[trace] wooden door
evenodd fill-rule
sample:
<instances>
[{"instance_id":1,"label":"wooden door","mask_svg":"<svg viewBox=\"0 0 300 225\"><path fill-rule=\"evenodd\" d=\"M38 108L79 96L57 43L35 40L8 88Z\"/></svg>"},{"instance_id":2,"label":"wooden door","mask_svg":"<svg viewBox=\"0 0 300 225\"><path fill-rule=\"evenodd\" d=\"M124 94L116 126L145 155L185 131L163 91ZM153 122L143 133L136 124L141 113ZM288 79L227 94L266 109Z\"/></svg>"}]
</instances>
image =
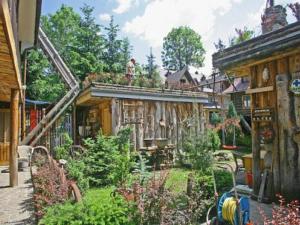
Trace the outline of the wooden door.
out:
<instances>
[{"instance_id":1,"label":"wooden door","mask_svg":"<svg viewBox=\"0 0 300 225\"><path fill-rule=\"evenodd\" d=\"M0 109L0 165L8 165L9 163L9 159L10 133L10 113L9 109Z\"/></svg>"}]
</instances>

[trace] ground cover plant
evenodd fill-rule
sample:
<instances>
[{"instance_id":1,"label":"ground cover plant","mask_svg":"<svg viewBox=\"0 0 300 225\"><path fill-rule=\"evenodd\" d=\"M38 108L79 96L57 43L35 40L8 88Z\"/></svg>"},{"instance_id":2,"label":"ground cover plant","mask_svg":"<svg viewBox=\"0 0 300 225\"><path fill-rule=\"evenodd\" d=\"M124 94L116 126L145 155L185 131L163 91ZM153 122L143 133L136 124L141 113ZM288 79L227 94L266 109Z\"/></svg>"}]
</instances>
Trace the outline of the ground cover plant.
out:
<instances>
[{"instance_id":1,"label":"ground cover plant","mask_svg":"<svg viewBox=\"0 0 300 225\"><path fill-rule=\"evenodd\" d=\"M102 189L94 189L88 190L81 203L73 204L69 202L63 204L59 204L54 206L47 209L47 213L44 217L39 223L41 225L70 225L101 225L105 224L116 225L139 225L134 221L139 221L135 217L137 216L135 207L132 203L128 202L111 188L104 188Z\"/></svg>"}]
</instances>

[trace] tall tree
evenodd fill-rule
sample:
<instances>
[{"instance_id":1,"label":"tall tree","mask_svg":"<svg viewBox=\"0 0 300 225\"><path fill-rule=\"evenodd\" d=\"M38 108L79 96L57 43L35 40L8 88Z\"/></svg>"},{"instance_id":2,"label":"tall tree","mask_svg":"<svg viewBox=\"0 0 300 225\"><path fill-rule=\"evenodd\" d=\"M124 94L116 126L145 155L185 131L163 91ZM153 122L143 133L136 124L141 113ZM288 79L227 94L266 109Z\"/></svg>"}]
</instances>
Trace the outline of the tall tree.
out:
<instances>
[{"instance_id":1,"label":"tall tree","mask_svg":"<svg viewBox=\"0 0 300 225\"><path fill-rule=\"evenodd\" d=\"M157 68L157 65L155 63L155 58L157 58L153 55L152 50L152 46L150 49L150 54L146 56L147 58L147 66L146 64L145 68L148 73L148 77L151 78L153 77L153 74Z\"/></svg>"},{"instance_id":2,"label":"tall tree","mask_svg":"<svg viewBox=\"0 0 300 225\"><path fill-rule=\"evenodd\" d=\"M76 71L81 80L83 80L87 74L92 73L97 73L103 71L104 66L102 60L104 48L104 38L100 35L101 31L99 25L95 23L95 19L92 15L94 8L89 6L85 4L81 9L83 16L80 20L80 24L76 38L76 46L73 46L76 51L79 55L79 59L78 64L74 65Z\"/></svg>"},{"instance_id":3,"label":"tall tree","mask_svg":"<svg viewBox=\"0 0 300 225\"><path fill-rule=\"evenodd\" d=\"M129 40L128 38L124 38L121 43L120 54L121 52L121 64L123 71L120 72L125 72L127 63L128 63L131 57L132 47L130 44Z\"/></svg>"},{"instance_id":4,"label":"tall tree","mask_svg":"<svg viewBox=\"0 0 300 225\"><path fill-rule=\"evenodd\" d=\"M114 18L112 15L108 27L103 28L107 31L105 42L106 42L106 49L105 53L104 58L108 67L108 71L111 72L117 72L122 71L121 64L120 66L120 61L121 57L120 50L122 43L122 41L118 39L118 33L120 29L118 25L114 23Z\"/></svg>"},{"instance_id":5,"label":"tall tree","mask_svg":"<svg viewBox=\"0 0 300 225\"><path fill-rule=\"evenodd\" d=\"M184 68L182 67L192 65L199 67L203 66L204 57L205 51L201 40L201 36L194 31L190 28L186 26L182 26L177 28L173 28L164 39L163 43L163 47L162 56L163 66L168 69L178 70Z\"/></svg>"}]
</instances>

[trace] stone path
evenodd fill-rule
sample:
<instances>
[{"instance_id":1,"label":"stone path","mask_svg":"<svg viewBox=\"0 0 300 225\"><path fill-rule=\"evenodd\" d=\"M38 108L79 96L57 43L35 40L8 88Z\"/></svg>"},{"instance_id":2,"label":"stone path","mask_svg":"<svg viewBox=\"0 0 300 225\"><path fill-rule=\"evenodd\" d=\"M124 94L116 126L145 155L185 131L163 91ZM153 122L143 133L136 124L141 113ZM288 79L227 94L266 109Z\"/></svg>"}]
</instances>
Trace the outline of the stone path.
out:
<instances>
[{"instance_id":1,"label":"stone path","mask_svg":"<svg viewBox=\"0 0 300 225\"><path fill-rule=\"evenodd\" d=\"M33 192L30 173L29 171L23 172L19 172L19 185L13 188L8 186L9 184L9 173L2 173L2 171L7 169L7 167L0 167L0 225L32 225L36 224L35 221L33 202L32 200Z\"/></svg>"}]
</instances>

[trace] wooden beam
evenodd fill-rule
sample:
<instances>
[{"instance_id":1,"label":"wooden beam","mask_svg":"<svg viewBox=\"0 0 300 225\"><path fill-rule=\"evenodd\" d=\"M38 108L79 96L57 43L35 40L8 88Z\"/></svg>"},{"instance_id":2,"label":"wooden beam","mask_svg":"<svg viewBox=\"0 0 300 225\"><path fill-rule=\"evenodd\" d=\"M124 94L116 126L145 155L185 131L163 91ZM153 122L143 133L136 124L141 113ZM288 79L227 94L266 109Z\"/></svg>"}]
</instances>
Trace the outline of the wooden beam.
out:
<instances>
[{"instance_id":1,"label":"wooden beam","mask_svg":"<svg viewBox=\"0 0 300 225\"><path fill-rule=\"evenodd\" d=\"M10 178L10 186L13 187L18 185L18 162L17 158L18 138L18 133L19 129L18 129L19 109L19 94L20 94L18 89L12 89L11 92L11 111L10 132L10 160L9 164Z\"/></svg>"},{"instance_id":2,"label":"wooden beam","mask_svg":"<svg viewBox=\"0 0 300 225\"><path fill-rule=\"evenodd\" d=\"M246 94L258 93L265 92L269 92L274 90L274 87L272 86L267 86L269 87L265 87L250 89L246 90Z\"/></svg>"},{"instance_id":3,"label":"wooden beam","mask_svg":"<svg viewBox=\"0 0 300 225\"><path fill-rule=\"evenodd\" d=\"M5 35L6 33L7 43L9 48L13 63L15 72L15 76L17 81L18 87L18 89L22 89L21 76L19 61L19 51L16 46L16 42L13 30L12 18L11 18L9 9L8 2L7 0L4 0L0 1L0 18L2 19L3 23L3 28ZM21 93L21 102L23 98L23 93L19 92L20 95Z\"/></svg>"}]
</instances>

